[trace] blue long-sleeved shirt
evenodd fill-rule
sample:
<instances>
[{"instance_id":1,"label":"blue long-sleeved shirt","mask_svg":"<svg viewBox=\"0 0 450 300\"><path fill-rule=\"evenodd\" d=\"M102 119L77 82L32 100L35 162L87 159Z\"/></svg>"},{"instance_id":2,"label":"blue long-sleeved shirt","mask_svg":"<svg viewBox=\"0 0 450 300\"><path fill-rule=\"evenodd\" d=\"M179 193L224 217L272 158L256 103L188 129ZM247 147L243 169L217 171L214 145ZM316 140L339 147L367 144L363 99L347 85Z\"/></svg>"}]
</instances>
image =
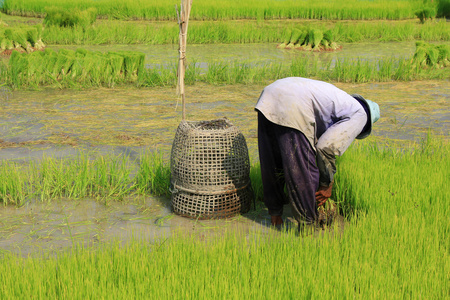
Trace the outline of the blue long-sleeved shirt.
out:
<instances>
[{"instance_id":1,"label":"blue long-sleeved shirt","mask_svg":"<svg viewBox=\"0 0 450 300\"><path fill-rule=\"evenodd\" d=\"M264 89L256 105L255 109L259 111L270 121L276 124L296 129L304 134L316 152L317 162L320 173L320 186L328 186L332 181L336 171L335 160L335 155L342 155L352 142L362 131L367 121L367 116L361 104L350 95L331 84L321 81L298 77L290 77L275 81Z\"/></svg>"}]
</instances>

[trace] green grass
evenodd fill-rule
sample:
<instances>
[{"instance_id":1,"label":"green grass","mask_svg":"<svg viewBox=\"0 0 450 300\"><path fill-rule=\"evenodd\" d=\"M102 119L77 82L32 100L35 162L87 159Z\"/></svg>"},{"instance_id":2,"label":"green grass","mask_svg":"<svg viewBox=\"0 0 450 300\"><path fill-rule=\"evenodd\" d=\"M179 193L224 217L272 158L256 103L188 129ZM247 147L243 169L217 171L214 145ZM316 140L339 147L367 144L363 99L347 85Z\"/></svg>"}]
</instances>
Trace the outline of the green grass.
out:
<instances>
[{"instance_id":1,"label":"green grass","mask_svg":"<svg viewBox=\"0 0 450 300\"><path fill-rule=\"evenodd\" d=\"M57 254L44 252L39 255L24 257L4 253L0 262L0 297L5 299L42 298L99 298L223 299L266 299L275 296L281 298L348 299L377 299L381 297L389 299L446 299L450 288L450 225L448 218L450 211L447 198L450 167L448 142L429 138L417 146L398 151L393 147L362 142L352 146L338 161L338 168L333 196L349 218L342 232L326 230L319 236L303 233L298 236L295 232L258 234L252 233L245 235L235 231L210 237L180 234L152 242L133 241L129 244L102 245L98 248L76 247L69 251Z\"/></svg>"},{"instance_id":2,"label":"green grass","mask_svg":"<svg viewBox=\"0 0 450 300\"><path fill-rule=\"evenodd\" d=\"M360 2L355 0L313 1L300 1L288 0L284 1L268 0L259 1L255 0L236 0L220 1L198 0L193 3L190 19L197 20L263 19L280 19L291 18L334 20L351 19L355 20L366 19L399 19L414 18L414 12L422 7L422 1L388 1L380 0ZM29 16L44 16L46 7L57 5L67 11L75 9L82 10L91 7L95 7L100 15L106 18L115 19L176 20L174 4L180 5L180 1L173 0L167 1L154 0L150 1L140 0L136 1L128 0L121 1L117 0L79 0L75 1L67 0L58 1L56 5L53 0L5 0L3 6L4 11L10 14Z\"/></svg>"}]
</instances>

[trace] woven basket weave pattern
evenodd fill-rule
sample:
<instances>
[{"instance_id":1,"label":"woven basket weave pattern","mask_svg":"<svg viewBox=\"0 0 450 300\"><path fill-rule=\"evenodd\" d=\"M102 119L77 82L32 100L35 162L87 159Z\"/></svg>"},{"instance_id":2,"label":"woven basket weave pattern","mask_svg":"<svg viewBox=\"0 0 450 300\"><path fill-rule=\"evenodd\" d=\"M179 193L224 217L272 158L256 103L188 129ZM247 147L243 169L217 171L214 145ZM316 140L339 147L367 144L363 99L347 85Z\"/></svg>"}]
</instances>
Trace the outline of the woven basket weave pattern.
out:
<instances>
[{"instance_id":1,"label":"woven basket weave pattern","mask_svg":"<svg viewBox=\"0 0 450 300\"><path fill-rule=\"evenodd\" d=\"M182 121L179 126L172 146L171 161L172 204L175 212L182 215L199 218L214 218L227 217L249 211L252 195L249 173L250 167L247 145L244 137L237 128L226 119L196 122L188 121Z\"/></svg>"}]
</instances>

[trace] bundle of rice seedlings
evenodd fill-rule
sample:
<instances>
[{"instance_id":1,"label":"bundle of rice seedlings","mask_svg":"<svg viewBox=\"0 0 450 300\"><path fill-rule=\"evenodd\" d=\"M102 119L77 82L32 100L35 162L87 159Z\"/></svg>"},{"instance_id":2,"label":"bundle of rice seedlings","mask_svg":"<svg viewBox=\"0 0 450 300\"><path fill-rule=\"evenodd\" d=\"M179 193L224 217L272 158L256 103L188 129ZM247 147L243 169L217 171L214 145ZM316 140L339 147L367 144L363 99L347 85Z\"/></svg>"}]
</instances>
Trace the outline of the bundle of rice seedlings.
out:
<instances>
[{"instance_id":1,"label":"bundle of rice seedlings","mask_svg":"<svg viewBox=\"0 0 450 300\"><path fill-rule=\"evenodd\" d=\"M37 24L33 27L37 30L37 40L34 46L37 50L41 50L41 49L45 48L45 45L42 40L42 36L43 28L41 24Z\"/></svg>"},{"instance_id":2,"label":"bundle of rice seedlings","mask_svg":"<svg viewBox=\"0 0 450 300\"><path fill-rule=\"evenodd\" d=\"M18 64L18 62L20 58L20 53L16 51L15 51L13 52L12 53L10 57L9 64L11 66L19 65Z\"/></svg>"},{"instance_id":3,"label":"bundle of rice seedlings","mask_svg":"<svg viewBox=\"0 0 450 300\"><path fill-rule=\"evenodd\" d=\"M100 85L103 80L104 82L104 70L106 66L107 62L102 53L95 52L91 55L87 55L84 59L91 58L91 56L94 60L94 62L91 66L90 79L90 81L96 85Z\"/></svg>"},{"instance_id":4,"label":"bundle of rice seedlings","mask_svg":"<svg viewBox=\"0 0 450 300\"><path fill-rule=\"evenodd\" d=\"M35 52L34 52L29 55L29 61L28 80L33 84L37 85L42 82L42 75L45 67L46 61L44 57L44 52L39 51Z\"/></svg>"},{"instance_id":5,"label":"bundle of rice seedlings","mask_svg":"<svg viewBox=\"0 0 450 300\"><path fill-rule=\"evenodd\" d=\"M331 48L330 45L333 41L333 34L331 30L328 30L323 33L323 38L321 42L321 43L325 50L329 50Z\"/></svg>"},{"instance_id":6,"label":"bundle of rice seedlings","mask_svg":"<svg viewBox=\"0 0 450 300\"><path fill-rule=\"evenodd\" d=\"M288 44L285 48L288 49L292 49L297 42L298 44L298 41L302 34L302 31L298 29L294 29L292 32L289 43Z\"/></svg>"},{"instance_id":7,"label":"bundle of rice seedlings","mask_svg":"<svg viewBox=\"0 0 450 300\"><path fill-rule=\"evenodd\" d=\"M299 37L297 42L294 46L294 48L302 48L300 47L304 44L307 37L307 32L306 30L302 30L301 33L300 37Z\"/></svg>"},{"instance_id":8,"label":"bundle of rice seedlings","mask_svg":"<svg viewBox=\"0 0 450 300\"><path fill-rule=\"evenodd\" d=\"M68 57L63 53L58 53L56 61L51 72L52 77L57 78L61 75L63 69L65 64L66 64Z\"/></svg>"},{"instance_id":9,"label":"bundle of rice seedlings","mask_svg":"<svg viewBox=\"0 0 450 300\"><path fill-rule=\"evenodd\" d=\"M48 25L62 26L60 24L64 23L63 18L63 14L65 14L65 12L61 9L57 7L53 6L49 7L45 7L44 9L46 13L46 15L43 21L43 24Z\"/></svg>"},{"instance_id":10,"label":"bundle of rice seedlings","mask_svg":"<svg viewBox=\"0 0 450 300\"><path fill-rule=\"evenodd\" d=\"M66 59L63 66L61 70L61 74L64 75L66 75L71 72L71 69L76 57L75 58L75 53L74 51L70 51L62 55L66 55Z\"/></svg>"},{"instance_id":11,"label":"bundle of rice seedlings","mask_svg":"<svg viewBox=\"0 0 450 300\"><path fill-rule=\"evenodd\" d=\"M75 52L76 55L79 56L84 56L82 57L87 56L85 55L89 52L85 49L81 48L77 48L77 50Z\"/></svg>"},{"instance_id":12,"label":"bundle of rice seedlings","mask_svg":"<svg viewBox=\"0 0 450 300\"><path fill-rule=\"evenodd\" d=\"M434 66L438 64L439 55L439 51L436 46L432 45L428 45L426 48L428 56L427 63L429 65Z\"/></svg>"},{"instance_id":13,"label":"bundle of rice seedlings","mask_svg":"<svg viewBox=\"0 0 450 300\"><path fill-rule=\"evenodd\" d=\"M117 53L124 57L124 65L125 77L128 79L136 79L136 78L142 71L144 67L144 63L145 55L142 53L127 51L121 51Z\"/></svg>"},{"instance_id":14,"label":"bundle of rice seedlings","mask_svg":"<svg viewBox=\"0 0 450 300\"><path fill-rule=\"evenodd\" d=\"M43 23L46 25L50 25L64 27L73 27L78 25L84 28L94 23L96 19L97 15L97 8L90 8L81 11L77 9L74 9L69 12L66 9L53 6L45 8L46 14Z\"/></svg>"},{"instance_id":15,"label":"bundle of rice seedlings","mask_svg":"<svg viewBox=\"0 0 450 300\"><path fill-rule=\"evenodd\" d=\"M3 33L4 37L12 41L13 39L13 30L10 28L6 28L8 29L5 29Z\"/></svg>"},{"instance_id":16,"label":"bundle of rice seedlings","mask_svg":"<svg viewBox=\"0 0 450 300\"><path fill-rule=\"evenodd\" d=\"M428 7L423 9L422 9L415 12L415 14L419 19L421 24L426 23L424 22L428 19L432 20L436 15L436 9L433 7Z\"/></svg>"},{"instance_id":17,"label":"bundle of rice seedlings","mask_svg":"<svg viewBox=\"0 0 450 300\"><path fill-rule=\"evenodd\" d=\"M286 29L283 35L283 38L282 43L277 46L277 48L283 49L286 48L287 44L289 43L291 39L292 31L288 29L287 31Z\"/></svg>"},{"instance_id":18,"label":"bundle of rice seedlings","mask_svg":"<svg viewBox=\"0 0 450 300\"><path fill-rule=\"evenodd\" d=\"M76 12L76 15L77 19L76 23L84 28L91 25L96 21L97 15L97 9L93 7L92 7L82 11L80 11Z\"/></svg>"},{"instance_id":19,"label":"bundle of rice seedlings","mask_svg":"<svg viewBox=\"0 0 450 300\"><path fill-rule=\"evenodd\" d=\"M2 50L2 51L6 50L10 50L14 49L14 45L12 41L9 39L5 37L3 37L0 43L0 47Z\"/></svg>"},{"instance_id":20,"label":"bundle of rice seedlings","mask_svg":"<svg viewBox=\"0 0 450 300\"><path fill-rule=\"evenodd\" d=\"M437 6L437 15L435 16L442 18L450 18L450 0L439 0Z\"/></svg>"},{"instance_id":21,"label":"bundle of rice seedlings","mask_svg":"<svg viewBox=\"0 0 450 300\"><path fill-rule=\"evenodd\" d=\"M439 45L436 47L439 52L439 56L438 61L445 67L446 67L450 66L450 45L441 44L443 45Z\"/></svg>"},{"instance_id":22,"label":"bundle of rice seedlings","mask_svg":"<svg viewBox=\"0 0 450 300\"><path fill-rule=\"evenodd\" d=\"M124 57L113 52L109 52L108 55L109 63L111 67L111 73L115 79L122 79L124 71Z\"/></svg>"},{"instance_id":23,"label":"bundle of rice seedlings","mask_svg":"<svg viewBox=\"0 0 450 300\"><path fill-rule=\"evenodd\" d=\"M27 39L27 41L34 47L38 40L38 32L37 28L33 27L26 29Z\"/></svg>"},{"instance_id":24,"label":"bundle of rice seedlings","mask_svg":"<svg viewBox=\"0 0 450 300\"><path fill-rule=\"evenodd\" d=\"M322 30L318 29L311 29L309 34L310 38L309 41L313 43L310 44L312 44L313 50L319 50L319 47L323 38L323 34Z\"/></svg>"},{"instance_id":25,"label":"bundle of rice seedlings","mask_svg":"<svg viewBox=\"0 0 450 300\"><path fill-rule=\"evenodd\" d=\"M78 53L76 53L74 58L73 63L71 67L71 71L70 75L73 80L74 80L78 79L81 75L83 71L83 64L84 58L85 56Z\"/></svg>"},{"instance_id":26,"label":"bundle of rice seedlings","mask_svg":"<svg viewBox=\"0 0 450 300\"><path fill-rule=\"evenodd\" d=\"M435 45L426 43L422 41L418 41L416 44L416 50L413 57L413 62L423 67L430 66L448 66L449 64L450 46L444 45Z\"/></svg>"},{"instance_id":27,"label":"bundle of rice seedlings","mask_svg":"<svg viewBox=\"0 0 450 300\"><path fill-rule=\"evenodd\" d=\"M9 66L11 70L11 76L10 80L12 81L11 84L13 86L21 86L25 82L28 80L29 59L26 53L21 53L17 51L13 51L10 58L9 65Z\"/></svg>"},{"instance_id":28,"label":"bundle of rice seedlings","mask_svg":"<svg viewBox=\"0 0 450 300\"><path fill-rule=\"evenodd\" d=\"M306 51L310 51L312 50L313 38L312 34L310 29L308 29L306 33L306 36L303 44L302 45L301 49Z\"/></svg>"},{"instance_id":29,"label":"bundle of rice seedlings","mask_svg":"<svg viewBox=\"0 0 450 300\"><path fill-rule=\"evenodd\" d=\"M17 28L12 32L13 36L13 41L15 45L15 48L22 48L26 50L27 52L31 52L32 51L30 42L28 42L27 37L27 31L21 28Z\"/></svg>"}]
</instances>

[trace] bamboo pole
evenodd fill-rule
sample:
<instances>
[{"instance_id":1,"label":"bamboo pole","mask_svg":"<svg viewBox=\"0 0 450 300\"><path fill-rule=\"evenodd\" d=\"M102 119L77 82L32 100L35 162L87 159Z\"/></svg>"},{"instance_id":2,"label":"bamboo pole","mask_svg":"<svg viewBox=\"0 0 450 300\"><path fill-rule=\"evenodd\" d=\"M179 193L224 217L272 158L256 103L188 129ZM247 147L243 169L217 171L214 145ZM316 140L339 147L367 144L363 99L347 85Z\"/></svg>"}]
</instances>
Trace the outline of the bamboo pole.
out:
<instances>
[{"instance_id":1,"label":"bamboo pole","mask_svg":"<svg viewBox=\"0 0 450 300\"><path fill-rule=\"evenodd\" d=\"M187 34L189 17L192 4L192 0L181 0L180 11L175 5L178 20L179 30L179 58L177 74L178 81L177 82L177 92L178 96L181 96L182 102L182 118L184 121L186 116L185 107L185 87L184 83L186 63L186 52Z\"/></svg>"}]
</instances>

